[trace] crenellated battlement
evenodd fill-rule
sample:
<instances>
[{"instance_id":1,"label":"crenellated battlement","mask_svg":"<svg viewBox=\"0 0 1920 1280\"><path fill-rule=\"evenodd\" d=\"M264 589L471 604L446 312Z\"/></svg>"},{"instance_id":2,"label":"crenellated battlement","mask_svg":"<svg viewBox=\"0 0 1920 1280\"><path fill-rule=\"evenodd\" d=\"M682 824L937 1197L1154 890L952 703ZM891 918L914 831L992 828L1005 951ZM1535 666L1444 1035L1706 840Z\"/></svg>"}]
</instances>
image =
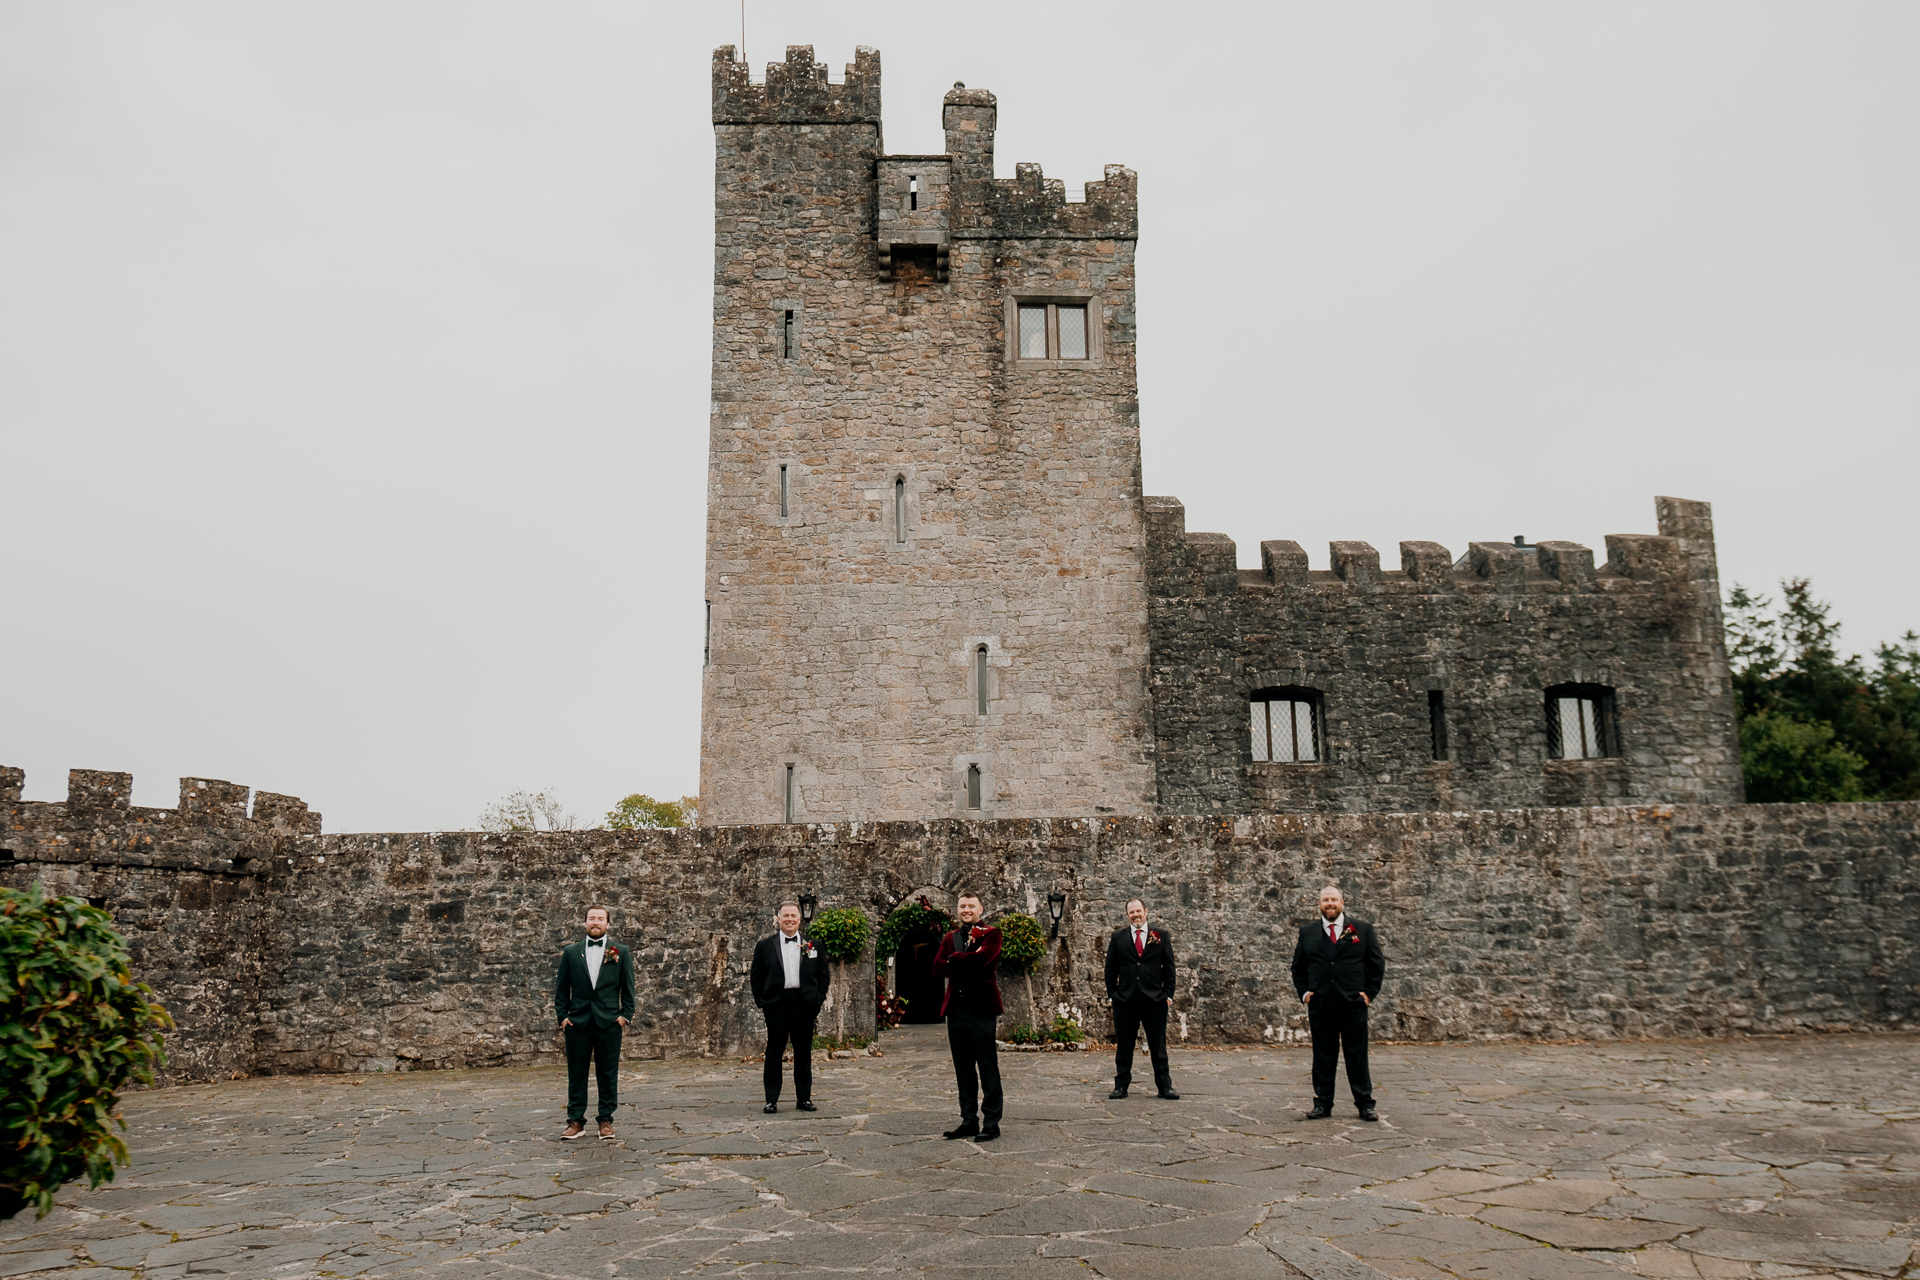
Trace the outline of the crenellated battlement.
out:
<instances>
[{"instance_id":1,"label":"crenellated battlement","mask_svg":"<svg viewBox=\"0 0 1920 1280\"><path fill-rule=\"evenodd\" d=\"M1147 497L1142 501L1149 535L1149 590L1155 596L1218 596L1240 592L1445 594L1477 590L1554 594L1629 589L1635 583L1689 584L1714 576L1710 504L1669 498L1656 499L1662 533L1606 535L1607 560L1597 568L1593 550L1566 540L1527 544L1475 540L1457 561L1443 545L1426 541L1401 541L1399 570L1382 570L1380 553L1367 542L1330 541L1327 569L1311 570L1305 550L1294 540L1261 541L1261 570L1240 570L1235 541L1225 534L1186 531L1184 505L1172 497Z\"/></svg>"},{"instance_id":2,"label":"crenellated battlement","mask_svg":"<svg viewBox=\"0 0 1920 1280\"><path fill-rule=\"evenodd\" d=\"M843 83L830 83L826 64L813 62L813 46L788 46L784 62L767 64L765 81L753 84L747 63L737 60L734 45L716 48L712 64L712 119L715 124L833 124L866 123L878 126L881 120L880 57L878 50L863 46L856 49L854 62L845 67Z\"/></svg>"},{"instance_id":3,"label":"crenellated battlement","mask_svg":"<svg viewBox=\"0 0 1920 1280\"><path fill-rule=\"evenodd\" d=\"M24 769L0 766L0 862L151 866L253 875L286 837L321 834L321 817L297 797L254 791L249 814L250 787L218 779L181 778L178 807L172 809L132 806L130 772L70 769L65 801L23 801Z\"/></svg>"}]
</instances>

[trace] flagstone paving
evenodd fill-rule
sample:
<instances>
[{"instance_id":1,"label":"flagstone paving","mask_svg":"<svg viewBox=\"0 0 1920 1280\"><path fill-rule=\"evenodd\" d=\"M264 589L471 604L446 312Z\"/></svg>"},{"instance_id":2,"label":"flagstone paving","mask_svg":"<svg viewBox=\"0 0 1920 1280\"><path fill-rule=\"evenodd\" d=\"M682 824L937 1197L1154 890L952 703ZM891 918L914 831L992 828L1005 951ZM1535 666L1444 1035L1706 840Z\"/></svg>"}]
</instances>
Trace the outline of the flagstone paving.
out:
<instances>
[{"instance_id":1,"label":"flagstone paving","mask_svg":"<svg viewBox=\"0 0 1920 1280\"><path fill-rule=\"evenodd\" d=\"M887 1033L885 1057L817 1066L818 1113L761 1114L757 1064L713 1059L632 1064L615 1142L560 1143L562 1079L549 1070L448 1071L372 1077L282 1077L155 1091L126 1100L134 1164L100 1191L68 1188L49 1217L0 1223L0 1277L49 1274L89 1277L582 1277L906 1275L948 1280L1310 1276L1316 1279L1920 1276L1920 1037L1898 1036L1588 1045L1376 1046L1381 1123L1302 1119L1308 1056L1300 1046L1219 1052L1174 1049L1177 1103L1142 1095L1107 1103L1109 1060L1094 1054L1006 1054L1006 1135L986 1146L937 1136L957 1118L939 1028Z\"/></svg>"}]
</instances>

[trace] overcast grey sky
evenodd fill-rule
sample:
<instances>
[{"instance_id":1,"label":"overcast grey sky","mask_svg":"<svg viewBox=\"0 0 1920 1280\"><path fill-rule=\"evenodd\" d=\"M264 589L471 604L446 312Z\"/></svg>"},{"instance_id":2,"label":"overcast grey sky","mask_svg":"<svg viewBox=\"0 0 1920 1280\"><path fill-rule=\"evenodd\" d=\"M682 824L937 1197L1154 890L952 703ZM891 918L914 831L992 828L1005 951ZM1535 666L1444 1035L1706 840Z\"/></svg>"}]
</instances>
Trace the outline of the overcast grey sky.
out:
<instances>
[{"instance_id":1,"label":"overcast grey sky","mask_svg":"<svg viewBox=\"0 0 1920 1280\"><path fill-rule=\"evenodd\" d=\"M0 467L7 512L0 762L28 768L28 798L62 798L68 767L132 770L136 803L172 805L180 775L216 776L305 797L335 830L458 829L507 790L546 785L594 817L629 791L674 797L697 786L711 215L710 51L740 38L738 0L668 4L9 0L0 7ZM1920 624L1912 494L1920 461L1920 5L1564 4L933 5L748 1L747 54L757 69L806 42L839 78L858 43L881 49L889 150L940 151L939 97L957 79L999 94L998 171L1032 160L1073 188L1117 162L1141 174L1140 354L1146 491L1183 498L1192 528L1230 533L1251 565L1261 538L1296 538L1323 569L1329 538L1368 539L1392 562L1399 539L1569 538L1653 531L1656 492L1713 501L1726 584L1811 575L1859 650Z\"/></svg>"}]
</instances>

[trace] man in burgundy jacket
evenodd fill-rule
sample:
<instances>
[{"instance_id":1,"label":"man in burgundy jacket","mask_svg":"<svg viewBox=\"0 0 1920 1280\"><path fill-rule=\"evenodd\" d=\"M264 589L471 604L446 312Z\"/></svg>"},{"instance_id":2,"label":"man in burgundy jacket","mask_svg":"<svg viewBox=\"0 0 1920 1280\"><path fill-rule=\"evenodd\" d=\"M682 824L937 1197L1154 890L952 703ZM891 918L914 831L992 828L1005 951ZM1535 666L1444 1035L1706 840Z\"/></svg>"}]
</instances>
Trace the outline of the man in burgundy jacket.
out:
<instances>
[{"instance_id":1,"label":"man in burgundy jacket","mask_svg":"<svg viewBox=\"0 0 1920 1280\"><path fill-rule=\"evenodd\" d=\"M941 1013L945 1015L963 1119L960 1126L943 1134L946 1139L974 1138L982 1142L998 1138L1003 1110L1003 1096L997 1060L996 1023L1004 1008L997 982L997 965L1003 945L1000 930L979 924L983 906L977 894L963 893L955 903L961 926L943 937L933 963L933 975L946 981Z\"/></svg>"}]
</instances>

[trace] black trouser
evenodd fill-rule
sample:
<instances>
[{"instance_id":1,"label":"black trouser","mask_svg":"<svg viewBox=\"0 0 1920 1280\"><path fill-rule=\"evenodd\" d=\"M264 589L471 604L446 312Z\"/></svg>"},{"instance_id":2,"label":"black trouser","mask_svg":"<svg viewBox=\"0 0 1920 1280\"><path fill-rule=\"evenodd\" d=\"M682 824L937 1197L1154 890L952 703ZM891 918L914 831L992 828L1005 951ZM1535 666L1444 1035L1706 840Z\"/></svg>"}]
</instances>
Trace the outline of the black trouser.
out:
<instances>
[{"instance_id":1,"label":"black trouser","mask_svg":"<svg viewBox=\"0 0 1920 1280\"><path fill-rule=\"evenodd\" d=\"M951 1055L953 1060L963 1121L977 1121L984 1127L998 1126L1003 1114L1003 1095L997 1059L996 1031L997 1015L972 1013L950 1008L946 1018Z\"/></svg>"},{"instance_id":2,"label":"black trouser","mask_svg":"<svg viewBox=\"0 0 1920 1280\"><path fill-rule=\"evenodd\" d=\"M811 1099L811 1051L818 1009L806 1004L797 989L784 990L777 1004L763 1009L768 1033L763 1070L765 1098L768 1103L777 1102L782 1082L782 1060L786 1045L791 1042L794 1055L794 1082L796 1099L803 1102Z\"/></svg>"},{"instance_id":3,"label":"black trouser","mask_svg":"<svg viewBox=\"0 0 1920 1280\"><path fill-rule=\"evenodd\" d=\"M1313 1051L1312 1076L1315 1104L1331 1109L1334 1096L1336 1063L1339 1055L1344 1049L1348 1082L1356 1107L1363 1108L1374 1106L1367 1057L1368 1050L1367 1004L1358 999L1347 1000L1335 992L1316 993L1307 1004Z\"/></svg>"},{"instance_id":4,"label":"black trouser","mask_svg":"<svg viewBox=\"0 0 1920 1280\"><path fill-rule=\"evenodd\" d=\"M584 1122L587 1108L587 1075L589 1060L594 1060L598 1097L598 1119L609 1120L618 1104L618 1065L623 1029L618 1022L601 1027L588 1015L564 1029L568 1069L568 1120Z\"/></svg>"},{"instance_id":5,"label":"black trouser","mask_svg":"<svg viewBox=\"0 0 1920 1280\"><path fill-rule=\"evenodd\" d=\"M1129 1087L1138 1031L1144 1028L1156 1086L1160 1092L1172 1091L1167 1046L1168 1007L1165 1002L1137 998L1114 1003L1113 1010L1116 1043L1115 1088L1124 1090Z\"/></svg>"}]
</instances>

